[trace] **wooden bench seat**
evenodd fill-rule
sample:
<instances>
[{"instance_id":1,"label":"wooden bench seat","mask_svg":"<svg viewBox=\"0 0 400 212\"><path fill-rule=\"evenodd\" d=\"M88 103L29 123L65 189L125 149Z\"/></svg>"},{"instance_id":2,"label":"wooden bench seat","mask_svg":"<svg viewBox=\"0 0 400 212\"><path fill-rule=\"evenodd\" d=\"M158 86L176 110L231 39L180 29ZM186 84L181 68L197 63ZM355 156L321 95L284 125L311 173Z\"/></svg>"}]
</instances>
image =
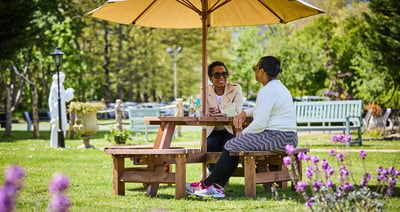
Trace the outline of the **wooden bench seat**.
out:
<instances>
[{"instance_id":1,"label":"wooden bench seat","mask_svg":"<svg viewBox=\"0 0 400 212\"><path fill-rule=\"evenodd\" d=\"M239 167L235 172L233 176L239 176L245 178L245 197L256 197L256 184L263 184L265 192L270 192L273 183L278 183L280 187L285 188L287 187L287 182L292 180L290 177L289 171L283 164L283 157L287 156L286 154L269 151L231 151L230 154L232 156L239 156L242 163L243 167ZM297 157L298 153L303 152L309 152L309 148L296 148L295 156ZM302 172L302 165L301 161L297 161L298 168L299 172L299 180L301 180Z\"/></svg>"},{"instance_id":2,"label":"wooden bench seat","mask_svg":"<svg viewBox=\"0 0 400 212\"><path fill-rule=\"evenodd\" d=\"M142 183L146 188L146 195L151 196L155 196L157 193L160 182L161 183L175 184L175 198L180 199L186 196L185 186L186 178L186 159L188 154L197 152L197 149L174 148L168 149L154 149L150 147L124 146L116 146L112 147L106 147L104 151L112 156L113 160L113 185L115 194L120 195L125 195L125 183L131 182ZM141 166L125 167L125 158L129 158L133 161L133 165L147 165L145 166ZM171 172L172 168L169 168L171 164L175 164L175 172Z\"/></svg>"}]
</instances>

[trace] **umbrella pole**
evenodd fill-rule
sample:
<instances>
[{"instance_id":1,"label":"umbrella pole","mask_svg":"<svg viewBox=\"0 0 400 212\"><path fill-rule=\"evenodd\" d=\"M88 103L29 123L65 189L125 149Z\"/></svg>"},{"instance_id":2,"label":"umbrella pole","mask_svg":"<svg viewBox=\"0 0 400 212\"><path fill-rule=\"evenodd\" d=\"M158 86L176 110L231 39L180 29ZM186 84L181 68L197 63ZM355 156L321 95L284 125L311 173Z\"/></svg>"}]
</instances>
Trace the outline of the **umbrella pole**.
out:
<instances>
[{"instance_id":1,"label":"umbrella pole","mask_svg":"<svg viewBox=\"0 0 400 212\"><path fill-rule=\"evenodd\" d=\"M203 0L202 7L202 11L203 11L201 15L202 25L202 84L201 88L202 92L201 94L202 102L202 115L200 116L207 116L207 45L206 47L207 41L207 33L208 27L207 23L208 15L208 0ZM201 151L203 152L207 152L206 129L204 126L202 129L202 134ZM202 166L202 179L205 179L207 175L207 164L205 161Z\"/></svg>"}]
</instances>

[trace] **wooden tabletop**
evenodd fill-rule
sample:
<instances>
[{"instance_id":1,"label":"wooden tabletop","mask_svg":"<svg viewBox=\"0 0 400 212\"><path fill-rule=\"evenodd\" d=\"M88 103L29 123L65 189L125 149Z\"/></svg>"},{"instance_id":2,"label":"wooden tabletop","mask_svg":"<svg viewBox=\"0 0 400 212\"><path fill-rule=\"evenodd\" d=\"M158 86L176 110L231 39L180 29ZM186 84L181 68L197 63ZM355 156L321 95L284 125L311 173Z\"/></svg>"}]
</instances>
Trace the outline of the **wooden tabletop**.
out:
<instances>
[{"instance_id":1,"label":"wooden tabletop","mask_svg":"<svg viewBox=\"0 0 400 212\"><path fill-rule=\"evenodd\" d=\"M151 125L158 125L162 122L172 122L176 125L183 125L200 126L209 125L207 126L222 125L232 125L233 123L233 117L174 117L170 116L172 117L144 117L145 121Z\"/></svg>"}]
</instances>

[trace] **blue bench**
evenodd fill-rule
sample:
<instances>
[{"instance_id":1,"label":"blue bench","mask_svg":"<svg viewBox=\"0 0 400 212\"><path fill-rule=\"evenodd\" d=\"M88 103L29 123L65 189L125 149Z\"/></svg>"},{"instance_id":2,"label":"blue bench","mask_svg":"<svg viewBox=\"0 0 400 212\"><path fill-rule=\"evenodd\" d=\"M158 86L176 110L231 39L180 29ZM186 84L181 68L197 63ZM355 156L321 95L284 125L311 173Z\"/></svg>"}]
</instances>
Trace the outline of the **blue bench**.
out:
<instances>
[{"instance_id":1,"label":"blue bench","mask_svg":"<svg viewBox=\"0 0 400 212\"><path fill-rule=\"evenodd\" d=\"M158 108L130 108L129 111L129 121L131 130L136 134L134 135L139 135L142 133L146 134L145 135L145 140L148 141L148 132L158 132L159 126L157 125L149 125L149 124L145 122L144 117L147 116L160 116L160 109Z\"/></svg>"},{"instance_id":2,"label":"blue bench","mask_svg":"<svg viewBox=\"0 0 400 212\"><path fill-rule=\"evenodd\" d=\"M362 118L363 106L361 100L346 100L344 101L328 101L306 102L295 102L297 123L298 127L297 128L298 131L314 131L337 130L341 130L347 135L349 135L351 130L358 130L358 138L353 140L347 145L356 144L362 145Z\"/></svg>"}]
</instances>

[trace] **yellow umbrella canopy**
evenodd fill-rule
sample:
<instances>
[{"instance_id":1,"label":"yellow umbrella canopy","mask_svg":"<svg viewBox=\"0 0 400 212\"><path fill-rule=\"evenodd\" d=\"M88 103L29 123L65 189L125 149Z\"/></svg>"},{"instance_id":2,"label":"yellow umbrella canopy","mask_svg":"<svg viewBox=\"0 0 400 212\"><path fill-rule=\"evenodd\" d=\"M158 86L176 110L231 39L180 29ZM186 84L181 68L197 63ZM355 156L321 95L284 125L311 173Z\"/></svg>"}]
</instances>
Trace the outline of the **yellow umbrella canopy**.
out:
<instances>
[{"instance_id":1,"label":"yellow umbrella canopy","mask_svg":"<svg viewBox=\"0 0 400 212\"><path fill-rule=\"evenodd\" d=\"M90 16L122 24L129 24L160 28L199 28L203 27L202 16L207 17L207 26L215 27L228 26L240 26L259 25L285 23L302 18L322 13L323 11L304 2L293 0L109 0L102 6L87 13Z\"/></svg>"},{"instance_id":2,"label":"yellow umbrella canopy","mask_svg":"<svg viewBox=\"0 0 400 212\"><path fill-rule=\"evenodd\" d=\"M207 73L207 57L206 53L207 27L260 25L285 23L302 18L322 13L323 11L300 0L109 0L101 6L87 13L86 15L101 19L123 24L162 28L202 28L202 96L202 114L206 115L206 103Z\"/></svg>"}]
</instances>

